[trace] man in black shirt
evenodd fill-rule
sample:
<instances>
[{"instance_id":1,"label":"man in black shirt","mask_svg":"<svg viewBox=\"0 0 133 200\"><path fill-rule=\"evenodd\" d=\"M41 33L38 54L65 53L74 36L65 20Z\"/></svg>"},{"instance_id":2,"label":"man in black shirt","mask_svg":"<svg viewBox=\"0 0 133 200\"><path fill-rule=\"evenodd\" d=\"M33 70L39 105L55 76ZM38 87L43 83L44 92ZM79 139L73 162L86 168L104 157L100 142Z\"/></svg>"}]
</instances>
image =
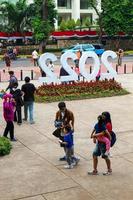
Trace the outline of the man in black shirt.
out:
<instances>
[{"instance_id":1,"label":"man in black shirt","mask_svg":"<svg viewBox=\"0 0 133 200\"><path fill-rule=\"evenodd\" d=\"M33 118L33 114L34 98L34 93L36 89L34 85L35 84L30 83L30 79L29 77L25 77L25 84L23 84L21 89L24 94L24 120L27 121L28 115L28 109L29 111L29 118L30 124L34 124L35 123Z\"/></svg>"}]
</instances>

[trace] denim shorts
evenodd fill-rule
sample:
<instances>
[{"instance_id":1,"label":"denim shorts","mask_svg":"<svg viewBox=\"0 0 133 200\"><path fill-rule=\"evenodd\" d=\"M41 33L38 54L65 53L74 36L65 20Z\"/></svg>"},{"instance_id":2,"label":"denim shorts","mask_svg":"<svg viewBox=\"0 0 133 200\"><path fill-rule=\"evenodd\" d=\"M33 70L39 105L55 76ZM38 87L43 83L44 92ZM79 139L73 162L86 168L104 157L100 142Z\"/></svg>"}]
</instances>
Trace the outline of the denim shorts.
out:
<instances>
[{"instance_id":1,"label":"denim shorts","mask_svg":"<svg viewBox=\"0 0 133 200\"><path fill-rule=\"evenodd\" d=\"M106 151L106 145L103 143L96 143L96 144L95 148L93 152L93 156L99 156L104 155L104 154ZM105 157L106 156L102 157L105 158Z\"/></svg>"}]
</instances>

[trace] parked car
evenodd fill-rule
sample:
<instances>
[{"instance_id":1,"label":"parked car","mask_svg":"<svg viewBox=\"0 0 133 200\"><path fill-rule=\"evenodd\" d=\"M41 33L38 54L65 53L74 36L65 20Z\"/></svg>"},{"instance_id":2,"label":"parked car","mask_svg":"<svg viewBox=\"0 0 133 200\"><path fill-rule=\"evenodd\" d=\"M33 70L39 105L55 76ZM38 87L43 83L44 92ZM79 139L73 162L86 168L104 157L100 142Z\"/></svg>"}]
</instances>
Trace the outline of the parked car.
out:
<instances>
[{"instance_id":1,"label":"parked car","mask_svg":"<svg viewBox=\"0 0 133 200\"><path fill-rule=\"evenodd\" d=\"M95 49L95 53L99 56L100 56L104 53L105 49L104 49L102 44L93 44L93 45Z\"/></svg>"},{"instance_id":2,"label":"parked car","mask_svg":"<svg viewBox=\"0 0 133 200\"><path fill-rule=\"evenodd\" d=\"M64 49L63 48L62 53L68 52L67 51L75 53L76 52L79 50L83 52L86 51L95 51L95 49L93 45L89 44L76 44L78 45L73 45L66 49Z\"/></svg>"}]
</instances>

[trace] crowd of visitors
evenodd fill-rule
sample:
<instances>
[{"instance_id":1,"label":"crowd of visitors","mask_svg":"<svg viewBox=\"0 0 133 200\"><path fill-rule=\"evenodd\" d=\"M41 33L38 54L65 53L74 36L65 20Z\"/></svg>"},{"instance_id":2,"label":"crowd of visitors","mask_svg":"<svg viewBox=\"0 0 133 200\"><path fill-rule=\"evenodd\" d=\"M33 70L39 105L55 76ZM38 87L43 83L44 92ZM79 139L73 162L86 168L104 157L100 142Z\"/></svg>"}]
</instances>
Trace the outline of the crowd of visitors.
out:
<instances>
[{"instance_id":1,"label":"crowd of visitors","mask_svg":"<svg viewBox=\"0 0 133 200\"><path fill-rule=\"evenodd\" d=\"M1 94L1 98L3 99L3 116L6 122L6 126L4 131L3 136L7 138L9 132L10 136L10 140L14 142L18 140L16 138L14 135L14 122L17 122L18 125L21 125L25 121L29 120L30 125L35 123L34 118L34 96L36 89L34 84L30 83L30 78L25 76L25 82L19 90L18 85L18 81L15 76L13 71L9 71L10 78L8 87L6 89L4 94ZM104 112L98 116L98 120L94 127L90 137L92 138L94 143L96 144L95 148L93 152L93 170L87 173L90 175L98 175L98 157L101 156L105 160L107 167L107 172L102 175L108 175L112 174L112 171L110 157L110 149L114 144L116 140L116 136L112 129L111 117L109 112ZM53 134L58 140L60 145L64 150L65 155L58 160L62 161L66 161L68 163L63 167L70 170L77 165L80 159L74 155L74 116L73 112L68 109L65 102L58 102L58 110L56 113L54 123L56 129ZM22 107L24 107L24 117L22 120Z\"/></svg>"},{"instance_id":2,"label":"crowd of visitors","mask_svg":"<svg viewBox=\"0 0 133 200\"><path fill-rule=\"evenodd\" d=\"M34 96L36 89L34 84L30 83L30 79L27 75L25 78L25 81L20 90L18 81L15 75L14 76L14 71L8 71L10 78L8 87L5 90L5 94L1 95L3 102L3 114L6 124L6 126L3 135L4 137L8 137L8 132L10 135L10 141L17 141L14 135L14 122L17 122L18 125L21 125L25 121L29 121L30 125L35 123L34 118ZM66 161L68 163L64 167L68 169L71 169L77 165L80 160L79 158L75 156L74 151L74 116L73 112L68 109L65 102L58 102L58 111L56 112L54 124L56 128L52 135L57 138L60 145L64 150L65 155L58 160L62 161ZM111 117L109 112L104 112L98 116L98 120L94 127L90 137L92 138L94 143L96 144L95 148L93 152L93 170L90 172L88 172L88 175L98 175L98 157L101 156L105 160L107 167L107 172L103 175L108 175L112 174L112 171L110 157L110 149L114 144L116 140L116 136L112 129ZM35 49L32 55L34 62L34 66L38 65L38 54ZM10 59L8 55L9 54L5 54L5 62L9 70L10 68ZM54 71L54 66L51 60L47 65L52 72ZM75 67L79 69L79 59L81 53L75 63ZM60 76L67 75L65 70L65 73L61 67ZM22 106L24 111L24 117L22 120Z\"/></svg>"}]
</instances>

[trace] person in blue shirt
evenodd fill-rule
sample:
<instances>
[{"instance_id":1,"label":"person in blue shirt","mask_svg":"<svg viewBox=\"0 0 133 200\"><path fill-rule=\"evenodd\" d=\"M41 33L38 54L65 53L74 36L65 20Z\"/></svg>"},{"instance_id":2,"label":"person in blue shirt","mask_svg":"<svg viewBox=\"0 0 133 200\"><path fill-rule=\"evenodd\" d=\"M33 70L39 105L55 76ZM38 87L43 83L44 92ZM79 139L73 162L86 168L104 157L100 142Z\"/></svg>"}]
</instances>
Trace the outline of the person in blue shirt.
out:
<instances>
[{"instance_id":1,"label":"person in blue shirt","mask_svg":"<svg viewBox=\"0 0 133 200\"><path fill-rule=\"evenodd\" d=\"M73 168L73 136L72 134L73 132L69 126L65 126L63 129L64 135L64 141L60 140L59 141L60 144L64 144L65 146L66 160L68 164L69 165L64 166L64 168L71 169Z\"/></svg>"},{"instance_id":2,"label":"person in blue shirt","mask_svg":"<svg viewBox=\"0 0 133 200\"><path fill-rule=\"evenodd\" d=\"M98 169L97 171L98 161L98 157L101 156L103 156L101 157L105 160L107 167L107 172L103 173L103 175L111 175L112 173L111 164L111 160L110 162L109 156L105 155L106 150L106 146L105 143L98 141L97 138L99 136L104 135L104 133L108 133L106 134L110 136L110 135L105 125L105 120L104 120L102 115L101 114L98 118L98 121L95 126L91 134L91 138L93 138L93 142L96 143L95 150L94 148L93 155L93 171L87 173L90 175L98 175Z\"/></svg>"}]
</instances>

